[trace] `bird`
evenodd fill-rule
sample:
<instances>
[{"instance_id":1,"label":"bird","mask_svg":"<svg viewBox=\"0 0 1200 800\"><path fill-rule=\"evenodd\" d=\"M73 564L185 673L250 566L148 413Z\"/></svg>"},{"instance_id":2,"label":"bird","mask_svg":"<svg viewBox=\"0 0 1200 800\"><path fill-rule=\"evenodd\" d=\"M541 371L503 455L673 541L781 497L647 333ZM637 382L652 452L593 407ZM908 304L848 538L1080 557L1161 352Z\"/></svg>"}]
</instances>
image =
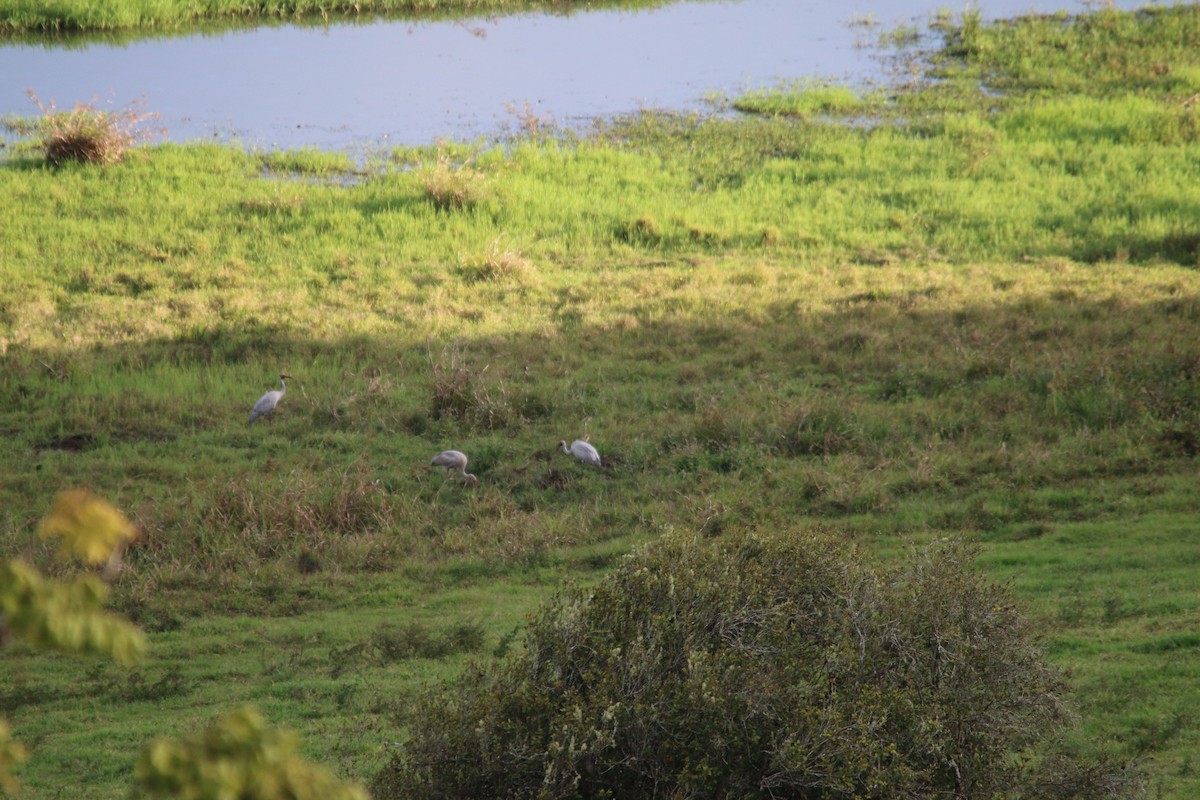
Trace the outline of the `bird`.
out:
<instances>
[{"instance_id":1,"label":"bird","mask_svg":"<svg viewBox=\"0 0 1200 800\"><path fill-rule=\"evenodd\" d=\"M568 447L565 440L560 440L558 444L566 454L573 455L583 463L597 467L601 466L601 459L596 448L586 441L580 440L575 441Z\"/></svg>"},{"instance_id":2,"label":"bird","mask_svg":"<svg viewBox=\"0 0 1200 800\"><path fill-rule=\"evenodd\" d=\"M281 389L265 393L256 403L249 414L248 424L254 423L260 417L266 415L271 415L286 392L286 386L285 379L291 379L292 376L285 374L280 374Z\"/></svg>"},{"instance_id":3,"label":"bird","mask_svg":"<svg viewBox=\"0 0 1200 800\"><path fill-rule=\"evenodd\" d=\"M457 450L445 450L435 455L431 461L430 467L436 466L445 468L447 472L456 468L462 476L477 487L478 483L477 476L466 471L468 460L467 455Z\"/></svg>"}]
</instances>

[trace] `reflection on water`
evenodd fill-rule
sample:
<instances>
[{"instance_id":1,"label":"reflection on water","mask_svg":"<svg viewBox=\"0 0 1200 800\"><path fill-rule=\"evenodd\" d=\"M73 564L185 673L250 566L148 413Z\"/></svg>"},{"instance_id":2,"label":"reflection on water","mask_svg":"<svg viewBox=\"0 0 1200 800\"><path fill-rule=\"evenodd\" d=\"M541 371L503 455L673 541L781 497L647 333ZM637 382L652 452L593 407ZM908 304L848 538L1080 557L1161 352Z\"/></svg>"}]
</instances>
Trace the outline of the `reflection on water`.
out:
<instances>
[{"instance_id":1,"label":"reflection on water","mask_svg":"<svg viewBox=\"0 0 1200 800\"><path fill-rule=\"evenodd\" d=\"M886 27L923 20L947 3L936 0L850 0L840 3L811 3L800 0L743 0L726 2L682 2L651 10L586 12L568 16L528 15L454 22L378 22L307 26L272 26L118 44L94 43L69 47L17 44L0 47L0 115L34 113L26 89L64 108L81 101L116 106L144 97L146 109L160 112L170 140L236 139L255 146L348 148L358 145L429 143L441 137L470 138L493 135L517 124L515 111L571 126L593 117L652 107L683 109L700 107L707 93L733 93L790 79L825 77L858 82L882 78L881 65L858 43L874 34L852 20L872 19ZM1076 0L987 0L977 5L989 16L1007 16L1030 11L1083 11L1087 4ZM1137 8L1145 2L1116 2L1119 7Z\"/></svg>"}]
</instances>

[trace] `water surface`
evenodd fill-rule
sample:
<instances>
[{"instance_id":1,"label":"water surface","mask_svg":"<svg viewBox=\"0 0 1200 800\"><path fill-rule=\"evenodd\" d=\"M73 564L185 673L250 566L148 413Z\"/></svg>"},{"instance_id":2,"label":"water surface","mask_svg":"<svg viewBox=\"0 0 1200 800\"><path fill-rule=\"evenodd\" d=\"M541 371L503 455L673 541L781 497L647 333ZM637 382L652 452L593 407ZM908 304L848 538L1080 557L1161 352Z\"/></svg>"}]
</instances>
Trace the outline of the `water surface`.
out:
<instances>
[{"instance_id":1,"label":"water surface","mask_svg":"<svg viewBox=\"0 0 1200 800\"><path fill-rule=\"evenodd\" d=\"M703 107L705 97L816 76L860 83L884 78L876 51L859 46L879 33L851 22L868 16L885 27L925 20L938 8L960 10L967 6L930 0L850 0L844 3L791 0L692 1L650 10L581 12L570 15L525 15L458 22L350 22L321 27L284 25L111 44L60 46L17 44L0 46L0 115L35 113L26 89L62 108L82 101L115 108L142 97L144 109L159 112L169 140L234 139L256 147L351 148L497 135L517 124L511 109L574 127L593 117L630 112L644 107L687 109ZM977 5L987 16L1004 17L1026 12L1083 11L1087 4L1070 0L988 0ZM1122 8L1142 7L1146 2L1116 2Z\"/></svg>"}]
</instances>

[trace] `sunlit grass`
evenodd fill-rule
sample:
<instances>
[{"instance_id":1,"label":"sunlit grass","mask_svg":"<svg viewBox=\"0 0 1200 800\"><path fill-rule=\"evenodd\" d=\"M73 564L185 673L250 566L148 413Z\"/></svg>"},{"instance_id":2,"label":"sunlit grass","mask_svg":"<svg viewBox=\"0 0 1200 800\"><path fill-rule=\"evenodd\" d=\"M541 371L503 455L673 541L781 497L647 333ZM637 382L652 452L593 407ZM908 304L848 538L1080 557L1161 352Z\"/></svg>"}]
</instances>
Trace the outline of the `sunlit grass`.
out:
<instances>
[{"instance_id":1,"label":"sunlit grass","mask_svg":"<svg viewBox=\"0 0 1200 800\"><path fill-rule=\"evenodd\" d=\"M203 23L222 22L237 24L250 20L271 21L310 21L323 22L386 15L425 19L511 13L535 10L569 11L605 5L632 8L655 7L671 0L472 0L254 0L208 0L201 4L182 4L165 0L110 0L101 4L82 0L60 0L51 4L34 0L0 0L0 34L30 33L43 34L127 31L150 32L191 28Z\"/></svg>"},{"instance_id":2,"label":"sunlit grass","mask_svg":"<svg viewBox=\"0 0 1200 800\"><path fill-rule=\"evenodd\" d=\"M880 108L882 96L869 96L845 86L812 84L801 84L780 89L750 91L735 99L732 106L741 111L771 115L793 116L802 118L817 115L823 115L836 118L867 115Z\"/></svg>"}]
</instances>

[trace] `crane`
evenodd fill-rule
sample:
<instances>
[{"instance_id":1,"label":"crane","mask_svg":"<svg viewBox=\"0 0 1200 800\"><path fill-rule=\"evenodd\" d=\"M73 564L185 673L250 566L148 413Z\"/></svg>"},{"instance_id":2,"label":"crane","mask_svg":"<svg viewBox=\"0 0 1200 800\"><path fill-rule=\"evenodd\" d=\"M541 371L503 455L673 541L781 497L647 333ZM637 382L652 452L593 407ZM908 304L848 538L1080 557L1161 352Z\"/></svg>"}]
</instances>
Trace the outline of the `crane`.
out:
<instances>
[{"instance_id":1,"label":"crane","mask_svg":"<svg viewBox=\"0 0 1200 800\"><path fill-rule=\"evenodd\" d=\"M558 444L566 454L573 455L583 463L597 467L601 466L601 459L596 448L586 441L581 440L577 440L572 443L569 448L564 440L560 440Z\"/></svg>"},{"instance_id":2,"label":"crane","mask_svg":"<svg viewBox=\"0 0 1200 800\"><path fill-rule=\"evenodd\" d=\"M430 467L444 467L447 473L452 470L458 470L461 476L470 481L477 487L478 483L477 476L466 471L468 460L467 455L457 450L445 450L435 455L431 461Z\"/></svg>"},{"instance_id":3,"label":"crane","mask_svg":"<svg viewBox=\"0 0 1200 800\"><path fill-rule=\"evenodd\" d=\"M286 392L286 386L285 379L291 379L292 376L285 374L280 374L281 389L267 392L256 402L249 415L248 424L254 423L260 417L266 415L271 415Z\"/></svg>"}]
</instances>

